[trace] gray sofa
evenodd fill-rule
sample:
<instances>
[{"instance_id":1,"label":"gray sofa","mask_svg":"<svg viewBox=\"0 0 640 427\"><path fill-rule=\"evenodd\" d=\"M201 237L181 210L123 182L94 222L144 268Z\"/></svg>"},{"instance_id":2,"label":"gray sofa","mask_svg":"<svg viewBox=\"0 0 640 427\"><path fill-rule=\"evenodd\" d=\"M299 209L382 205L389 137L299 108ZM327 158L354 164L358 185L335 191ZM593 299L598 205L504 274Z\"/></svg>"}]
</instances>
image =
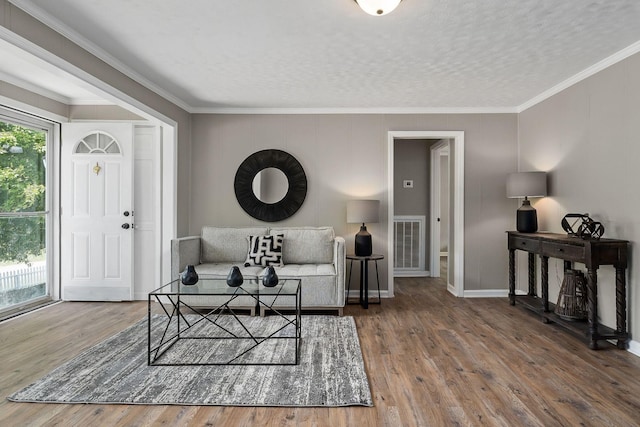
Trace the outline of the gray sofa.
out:
<instances>
[{"instance_id":1,"label":"gray sofa","mask_svg":"<svg viewBox=\"0 0 640 427\"><path fill-rule=\"evenodd\" d=\"M249 245L247 236L283 234L282 256L283 266L274 268L281 279L301 279L302 309L313 310L329 309L336 310L340 316L345 303L345 242L342 237L336 236L332 227L207 227L202 228L201 235L180 238L172 240L172 277L177 278L187 265L194 264L198 274L210 277L226 278L232 266L239 266L244 278L260 278L266 269L260 266L244 267ZM192 297L190 303L197 307L217 307L220 303L219 298L203 297ZM249 295L233 300L233 307L249 308L254 314L256 303ZM292 308L294 300L288 301L280 297L274 307L280 309ZM273 297L260 296L261 302L271 305ZM261 315L265 315L265 307L260 303Z\"/></svg>"}]
</instances>

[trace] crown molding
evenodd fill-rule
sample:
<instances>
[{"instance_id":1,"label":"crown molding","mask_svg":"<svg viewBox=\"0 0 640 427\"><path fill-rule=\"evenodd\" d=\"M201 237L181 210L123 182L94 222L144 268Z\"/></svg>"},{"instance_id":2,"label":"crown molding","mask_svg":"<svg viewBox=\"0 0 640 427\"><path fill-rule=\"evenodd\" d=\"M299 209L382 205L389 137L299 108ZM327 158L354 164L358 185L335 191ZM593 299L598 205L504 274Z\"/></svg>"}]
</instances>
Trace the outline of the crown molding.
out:
<instances>
[{"instance_id":1,"label":"crown molding","mask_svg":"<svg viewBox=\"0 0 640 427\"><path fill-rule=\"evenodd\" d=\"M29 0L8 0L9 2L84 49L109 65L146 88L186 111L193 114L298 114L513 114L518 114L542 102L560 92L621 61L636 53L640 52L640 41L629 46L580 72L534 97L518 106L508 107L450 108L348 108L268 108L246 107L194 107L150 81L52 16ZM71 100L77 104L82 105L82 100Z\"/></svg>"},{"instance_id":2,"label":"crown molding","mask_svg":"<svg viewBox=\"0 0 640 427\"><path fill-rule=\"evenodd\" d=\"M520 113L540 103L566 89L623 60L639 52L640 52L640 40L595 64L567 79L517 107L517 112Z\"/></svg>"},{"instance_id":3,"label":"crown molding","mask_svg":"<svg viewBox=\"0 0 640 427\"><path fill-rule=\"evenodd\" d=\"M517 113L516 107L507 107L465 108L356 108L221 108L213 108L199 107L197 108L192 108L191 113L196 114L257 114L274 115L281 114L294 115L315 114L319 115L324 114L328 115L333 114L513 114Z\"/></svg>"},{"instance_id":4,"label":"crown molding","mask_svg":"<svg viewBox=\"0 0 640 427\"><path fill-rule=\"evenodd\" d=\"M191 113L192 108L182 100L160 87L156 85L120 61L79 34L57 19L53 17L37 6L28 0L7 0L11 3L28 14L90 53L133 80L179 107Z\"/></svg>"}]
</instances>

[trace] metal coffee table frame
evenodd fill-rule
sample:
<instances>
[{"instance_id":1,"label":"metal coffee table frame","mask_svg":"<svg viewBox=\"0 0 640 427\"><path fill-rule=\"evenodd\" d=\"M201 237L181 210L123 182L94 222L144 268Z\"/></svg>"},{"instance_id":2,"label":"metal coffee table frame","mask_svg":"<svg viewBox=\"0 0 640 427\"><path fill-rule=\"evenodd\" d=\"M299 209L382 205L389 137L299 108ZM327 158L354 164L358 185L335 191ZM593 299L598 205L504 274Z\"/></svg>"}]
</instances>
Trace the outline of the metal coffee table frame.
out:
<instances>
[{"instance_id":1,"label":"metal coffee table frame","mask_svg":"<svg viewBox=\"0 0 640 427\"><path fill-rule=\"evenodd\" d=\"M301 292L300 279L291 279L281 280L277 287L267 288L259 285L257 280L246 280L242 286L235 288L227 287L225 279L201 278L199 284L214 284L214 288L210 290L198 288L198 284L191 286L185 286L177 279L149 293L148 298L148 366L195 366L218 365L299 365L301 337ZM250 340L254 343L230 359L223 361L164 363L159 359L172 348L179 340ZM229 304L239 296L248 296L254 299L257 305L265 307L284 320L284 325L264 336L257 336L249 329ZM254 363L241 361L241 357L258 347L267 340L295 340L295 361L287 363L274 362L266 363ZM205 312L198 311L184 301L185 296L205 296L227 297L225 302ZM152 345L152 305L154 301L158 303L165 315L164 331L158 345ZM199 335L185 337L184 333L203 321L208 322L226 333L226 336L213 336ZM286 315L273 307L280 297L295 297L295 315ZM247 336L239 336L218 323L221 316L232 316L241 328L246 332ZM280 331L291 326L295 327L295 336L276 336ZM199 316L195 321L190 321L183 315L184 308ZM260 295L274 296L270 305L259 299ZM172 323L177 327L170 331Z\"/></svg>"}]
</instances>

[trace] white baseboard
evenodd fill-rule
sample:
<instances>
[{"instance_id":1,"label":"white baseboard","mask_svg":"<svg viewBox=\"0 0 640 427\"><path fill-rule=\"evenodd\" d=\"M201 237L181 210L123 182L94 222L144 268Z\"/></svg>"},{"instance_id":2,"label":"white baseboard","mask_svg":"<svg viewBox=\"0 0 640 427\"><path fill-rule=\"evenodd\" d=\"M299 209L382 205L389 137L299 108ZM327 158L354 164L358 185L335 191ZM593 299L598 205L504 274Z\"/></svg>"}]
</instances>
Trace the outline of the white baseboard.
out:
<instances>
[{"instance_id":1,"label":"white baseboard","mask_svg":"<svg viewBox=\"0 0 640 427\"><path fill-rule=\"evenodd\" d=\"M628 351L636 356L640 357L640 342L638 341L631 340L630 342L629 340L629 346Z\"/></svg>"},{"instance_id":2,"label":"white baseboard","mask_svg":"<svg viewBox=\"0 0 640 427\"><path fill-rule=\"evenodd\" d=\"M463 297L468 298L504 298L508 297L508 290L504 289L494 289L492 290L465 290L463 296Z\"/></svg>"},{"instance_id":3,"label":"white baseboard","mask_svg":"<svg viewBox=\"0 0 640 427\"><path fill-rule=\"evenodd\" d=\"M468 298L508 298L508 289L494 289L492 290L468 290L464 291L463 297ZM516 295L527 295L527 291L521 290L516 290Z\"/></svg>"}]
</instances>

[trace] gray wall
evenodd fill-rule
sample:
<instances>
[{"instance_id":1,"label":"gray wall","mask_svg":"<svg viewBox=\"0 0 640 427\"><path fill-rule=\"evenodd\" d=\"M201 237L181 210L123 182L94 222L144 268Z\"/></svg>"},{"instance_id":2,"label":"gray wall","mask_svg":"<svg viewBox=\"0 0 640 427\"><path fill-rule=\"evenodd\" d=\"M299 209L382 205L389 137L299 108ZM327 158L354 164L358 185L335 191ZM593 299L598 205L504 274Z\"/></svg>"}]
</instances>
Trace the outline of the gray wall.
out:
<instances>
[{"instance_id":1,"label":"gray wall","mask_svg":"<svg viewBox=\"0 0 640 427\"><path fill-rule=\"evenodd\" d=\"M347 249L351 251L358 224L346 224L346 201L352 198L371 198L381 200L381 223L366 225L373 237L374 251L387 256L388 162L387 131L424 131L465 130L465 290L506 289L507 265L505 230L513 227L515 209L505 195L505 177L516 168L517 115L513 114L367 115L230 115L194 114L192 120L193 149L191 162L192 183L190 233L197 234L203 225L249 225L260 223L246 214L236 202L233 189L233 180L237 168L244 159L255 151L270 148L282 149L294 155L304 167L308 180L308 196L300 211L281 225L330 225L347 240ZM387 287L387 260L379 265L383 290Z\"/></svg>"},{"instance_id":2,"label":"gray wall","mask_svg":"<svg viewBox=\"0 0 640 427\"><path fill-rule=\"evenodd\" d=\"M396 215L426 215L429 222L430 194L430 146L433 141L427 140L404 140L395 142L394 159L394 209ZM413 180L414 188L403 188L403 181L408 179Z\"/></svg>"},{"instance_id":3,"label":"gray wall","mask_svg":"<svg viewBox=\"0 0 640 427\"><path fill-rule=\"evenodd\" d=\"M640 294L638 286L640 282L640 251L633 250L636 242L640 241L640 200L637 189L640 178L640 145L638 141L640 129L640 53L600 72L520 114L519 118L520 170L538 170L549 171L550 179L549 197L538 200L534 205L538 212L540 228L562 233L560 222L565 214L571 212L587 213L605 225L605 237L626 239L632 241L629 275L630 328L634 341L640 338ZM606 325L615 327L615 281L612 267L601 267L599 271L599 314ZM562 277L562 267L550 261L550 294L555 299Z\"/></svg>"}]
</instances>

